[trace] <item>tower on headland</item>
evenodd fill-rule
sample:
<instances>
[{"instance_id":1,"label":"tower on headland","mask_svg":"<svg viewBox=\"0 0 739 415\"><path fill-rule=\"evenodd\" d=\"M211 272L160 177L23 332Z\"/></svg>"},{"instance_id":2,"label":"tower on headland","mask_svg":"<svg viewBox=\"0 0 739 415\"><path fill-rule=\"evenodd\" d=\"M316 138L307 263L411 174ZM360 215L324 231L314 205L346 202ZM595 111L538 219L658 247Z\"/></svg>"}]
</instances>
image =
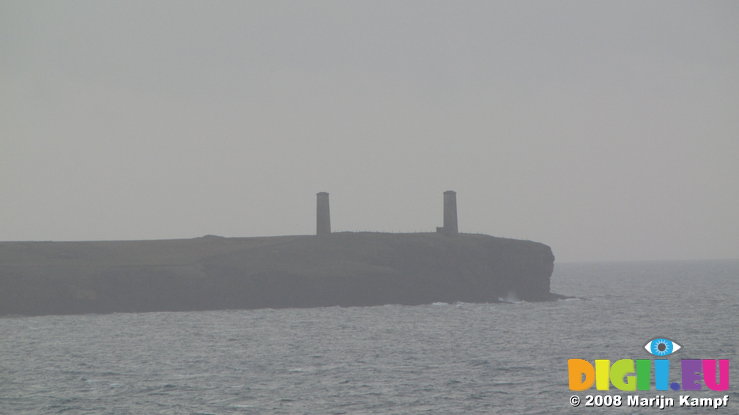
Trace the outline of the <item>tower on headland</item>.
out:
<instances>
[{"instance_id":1,"label":"tower on headland","mask_svg":"<svg viewBox=\"0 0 739 415\"><path fill-rule=\"evenodd\" d=\"M443 227L437 227L437 232L452 235L458 234L457 208L456 201L456 192L450 190L444 192Z\"/></svg>"},{"instance_id":2,"label":"tower on headland","mask_svg":"<svg viewBox=\"0 0 739 415\"><path fill-rule=\"evenodd\" d=\"M329 198L329 194L326 192L318 192L317 195L317 229L316 234L320 236L321 235L327 235L331 233L330 217Z\"/></svg>"}]
</instances>

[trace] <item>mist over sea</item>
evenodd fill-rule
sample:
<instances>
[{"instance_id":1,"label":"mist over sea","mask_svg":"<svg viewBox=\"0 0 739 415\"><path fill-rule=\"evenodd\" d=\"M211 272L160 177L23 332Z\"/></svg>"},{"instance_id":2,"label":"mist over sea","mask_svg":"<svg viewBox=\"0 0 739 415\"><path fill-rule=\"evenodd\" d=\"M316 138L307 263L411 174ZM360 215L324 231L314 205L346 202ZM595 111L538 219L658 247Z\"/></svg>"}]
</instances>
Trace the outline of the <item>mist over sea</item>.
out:
<instances>
[{"instance_id":1,"label":"mist over sea","mask_svg":"<svg viewBox=\"0 0 739 415\"><path fill-rule=\"evenodd\" d=\"M683 346L671 359L703 358L730 359L736 367L739 322L739 260L694 261L556 264L551 291L579 298L546 303L446 304L370 307L146 313L0 318L0 414L443 414L658 413L655 408L571 408L567 383L567 359L627 359L650 358L642 346L655 337L668 337ZM738 413L739 399L734 372L729 407L717 411L708 408L688 409L680 413ZM703 391L692 396L721 397L723 392ZM681 392L668 391L664 395L677 397ZM628 394L612 389L609 394ZM655 396L654 390L639 395Z\"/></svg>"}]
</instances>

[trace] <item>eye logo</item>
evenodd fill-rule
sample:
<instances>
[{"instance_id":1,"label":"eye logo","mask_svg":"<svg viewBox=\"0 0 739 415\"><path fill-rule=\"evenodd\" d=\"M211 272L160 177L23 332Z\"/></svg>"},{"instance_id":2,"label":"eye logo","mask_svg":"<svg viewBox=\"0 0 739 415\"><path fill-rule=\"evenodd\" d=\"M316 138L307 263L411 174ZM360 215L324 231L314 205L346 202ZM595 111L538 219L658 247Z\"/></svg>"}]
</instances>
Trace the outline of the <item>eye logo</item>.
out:
<instances>
[{"instance_id":1,"label":"eye logo","mask_svg":"<svg viewBox=\"0 0 739 415\"><path fill-rule=\"evenodd\" d=\"M647 351L653 355L661 357L669 355L677 351L682 347L678 343L665 338L656 338L649 341L644 347Z\"/></svg>"}]
</instances>

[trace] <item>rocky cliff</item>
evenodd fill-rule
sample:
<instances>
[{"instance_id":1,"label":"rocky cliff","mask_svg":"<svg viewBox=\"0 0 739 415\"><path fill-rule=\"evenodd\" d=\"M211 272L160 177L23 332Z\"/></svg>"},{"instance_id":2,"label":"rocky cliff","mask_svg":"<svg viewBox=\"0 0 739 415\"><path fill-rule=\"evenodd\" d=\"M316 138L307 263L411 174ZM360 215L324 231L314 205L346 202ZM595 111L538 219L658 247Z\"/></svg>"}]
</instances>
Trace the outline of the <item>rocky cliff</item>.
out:
<instances>
[{"instance_id":1,"label":"rocky cliff","mask_svg":"<svg viewBox=\"0 0 739 415\"><path fill-rule=\"evenodd\" d=\"M0 242L0 315L18 314L25 315L87 313L333 306L358 306L388 304L419 304L437 302L493 302L504 296L527 300L544 300L556 298L549 290L554 258L549 247L540 243L472 234L446 235L434 233L393 234L387 233L335 233L323 236L292 236L249 238L226 238L211 236L182 240L71 242Z\"/></svg>"}]
</instances>

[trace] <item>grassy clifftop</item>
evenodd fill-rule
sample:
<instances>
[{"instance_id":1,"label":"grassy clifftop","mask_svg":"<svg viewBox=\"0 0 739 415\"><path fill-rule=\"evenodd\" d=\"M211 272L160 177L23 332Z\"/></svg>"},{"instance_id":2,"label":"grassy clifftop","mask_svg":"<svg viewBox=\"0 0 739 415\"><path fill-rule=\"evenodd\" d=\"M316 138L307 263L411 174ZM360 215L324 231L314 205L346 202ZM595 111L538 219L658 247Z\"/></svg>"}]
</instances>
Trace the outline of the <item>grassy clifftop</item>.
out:
<instances>
[{"instance_id":1,"label":"grassy clifftop","mask_svg":"<svg viewBox=\"0 0 739 415\"><path fill-rule=\"evenodd\" d=\"M394 234L386 233L335 233L327 236L296 236L241 238L206 237L182 240L72 242L0 242L0 314L64 314L71 313L297 307L396 304L417 304L445 301L487 302L511 294L526 300L550 299L549 284L554 258L549 247L540 243L469 234L450 236L433 233Z\"/></svg>"}]
</instances>

